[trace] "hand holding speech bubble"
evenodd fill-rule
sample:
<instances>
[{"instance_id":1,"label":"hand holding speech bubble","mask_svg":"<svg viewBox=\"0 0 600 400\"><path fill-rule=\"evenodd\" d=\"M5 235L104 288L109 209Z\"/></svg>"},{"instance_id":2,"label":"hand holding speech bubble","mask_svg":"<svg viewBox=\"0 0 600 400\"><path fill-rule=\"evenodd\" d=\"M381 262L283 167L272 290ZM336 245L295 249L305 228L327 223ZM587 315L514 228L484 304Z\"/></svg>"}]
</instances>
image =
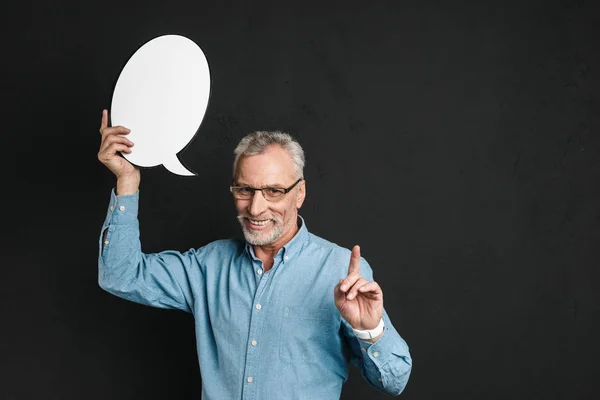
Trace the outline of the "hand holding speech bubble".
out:
<instances>
[{"instance_id":1,"label":"hand holding speech bubble","mask_svg":"<svg viewBox=\"0 0 600 400\"><path fill-rule=\"evenodd\" d=\"M191 176L196 175L181 164L176 154L190 142L198 131L207 108L210 94L210 72L206 57L198 45L188 38L178 35L164 35L151 40L138 49L123 68L114 89L111 106L111 121L113 126L122 125L132 130L127 137L135 144L130 154L121 153L132 164L142 167L164 165L167 170L178 175Z\"/></svg>"}]
</instances>

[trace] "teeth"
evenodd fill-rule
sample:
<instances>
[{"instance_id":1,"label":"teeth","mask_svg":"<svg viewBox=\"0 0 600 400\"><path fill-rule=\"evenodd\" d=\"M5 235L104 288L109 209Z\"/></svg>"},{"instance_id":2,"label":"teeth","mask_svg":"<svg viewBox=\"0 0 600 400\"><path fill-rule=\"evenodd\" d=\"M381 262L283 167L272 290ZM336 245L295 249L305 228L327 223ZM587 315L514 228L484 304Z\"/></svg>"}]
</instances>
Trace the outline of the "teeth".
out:
<instances>
[{"instance_id":1,"label":"teeth","mask_svg":"<svg viewBox=\"0 0 600 400\"><path fill-rule=\"evenodd\" d=\"M259 221L255 220L248 220L254 225L263 226L267 224L270 221L268 220Z\"/></svg>"}]
</instances>

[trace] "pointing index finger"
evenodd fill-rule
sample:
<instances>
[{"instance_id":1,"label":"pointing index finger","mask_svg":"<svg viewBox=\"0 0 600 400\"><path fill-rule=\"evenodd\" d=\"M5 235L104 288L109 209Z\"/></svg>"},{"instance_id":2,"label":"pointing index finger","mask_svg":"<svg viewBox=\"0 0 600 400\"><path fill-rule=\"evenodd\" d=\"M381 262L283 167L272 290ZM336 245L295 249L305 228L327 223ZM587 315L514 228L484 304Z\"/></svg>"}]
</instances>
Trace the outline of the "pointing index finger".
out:
<instances>
[{"instance_id":1,"label":"pointing index finger","mask_svg":"<svg viewBox=\"0 0 600 400\"><path fill-rule=\"evenodd\" d=\"M352 249L350 262L348 270L348 275L355 274L360 274L360 246L356 245Z\"/></svg>"}]
</instances>

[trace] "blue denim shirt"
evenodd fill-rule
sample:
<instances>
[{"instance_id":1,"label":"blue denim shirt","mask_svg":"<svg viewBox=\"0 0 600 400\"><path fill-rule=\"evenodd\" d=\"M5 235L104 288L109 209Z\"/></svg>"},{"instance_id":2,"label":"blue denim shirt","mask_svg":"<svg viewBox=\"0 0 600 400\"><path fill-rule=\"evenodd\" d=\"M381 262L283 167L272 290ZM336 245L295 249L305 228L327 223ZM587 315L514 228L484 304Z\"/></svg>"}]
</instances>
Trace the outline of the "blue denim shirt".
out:
<instances>
[{"instance_id":1,"label":"blue denim shirt","mask_svg":"<svg viewBox=\"0 0 600 400\"><path fill-rule=\"evenodd\" d=\"M299 232L275 256L273 268L264 273L262 262L255 256L252 245L236 240L220 240L187 252L165 251L154 254L144 254L141 249L137 216L139 194L118 196L113 191L100 238L99 285L105 290L119 297L149 306L187 311L194 315L197 349L202 380L202 398L208 400L339 399L342 386L348 376L348 362L352 361L371 385L388 394L399 395L407 383L412 363L407 345L394 328L388 316L384 311L385 330L381 338L374 344L357 339L348 323L342 319L334 303L334 287L340 279L346 276L350 258L350 251L309 233L303 221ZM361 276L372 281L372 270L365 260L361 258Z\"/></svg>"}]
</instances>

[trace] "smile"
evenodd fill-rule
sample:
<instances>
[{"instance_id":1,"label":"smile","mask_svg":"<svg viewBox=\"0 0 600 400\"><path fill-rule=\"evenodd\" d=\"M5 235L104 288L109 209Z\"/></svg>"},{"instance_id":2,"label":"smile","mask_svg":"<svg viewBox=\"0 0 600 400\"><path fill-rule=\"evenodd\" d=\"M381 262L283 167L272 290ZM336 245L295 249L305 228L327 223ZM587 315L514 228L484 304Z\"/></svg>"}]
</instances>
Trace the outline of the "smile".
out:
<instances>
[{"instance_id":1,"label":"smile","mask_svg":"<svg viewBox=\"0 0 600 400\"><path fill-rule=\"evenodd\" d=\"M263 220L261 221L248 219L250 223L254 224L252 225L262 226L266 225L271 220Z\"/></svg>"}]
</instances>

